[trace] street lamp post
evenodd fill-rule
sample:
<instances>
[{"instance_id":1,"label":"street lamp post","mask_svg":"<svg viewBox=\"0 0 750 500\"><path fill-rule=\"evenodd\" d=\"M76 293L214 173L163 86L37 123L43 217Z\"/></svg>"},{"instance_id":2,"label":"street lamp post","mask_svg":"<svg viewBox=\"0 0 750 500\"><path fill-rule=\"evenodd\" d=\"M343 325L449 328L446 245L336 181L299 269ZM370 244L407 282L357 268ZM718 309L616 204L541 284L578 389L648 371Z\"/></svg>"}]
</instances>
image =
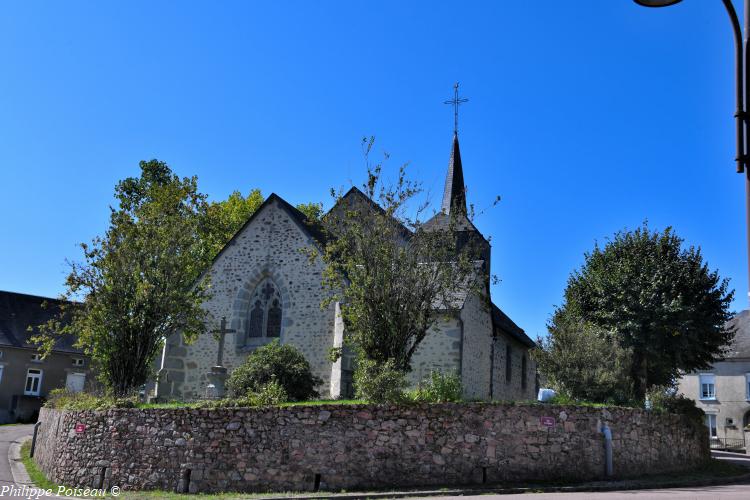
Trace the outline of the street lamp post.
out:
<instances>
[{"instance_id":1,"label":"street lamp post","mask_svg":"<svg viewBox=\"0 0 750 500\"><path fill-rule=\"evenodd\" d=\"M750 117L745 105L750 97L750 79L747 70L750 65L749 39L750 35L750 0L744 0L744 30L740 25L732 0L722 0L730 19L734 34L735 46L736 100L736 110L735 114L736 126L736 172L745 174L746 221L747 235L746 247L748 282L750 287L750 159L747 152L750 147ZM648 7L667 7L678 3L682 0L634 0L637 4ZM750 303L750 291L748 291L748 300Z\"/></svg>"}]
</instances>

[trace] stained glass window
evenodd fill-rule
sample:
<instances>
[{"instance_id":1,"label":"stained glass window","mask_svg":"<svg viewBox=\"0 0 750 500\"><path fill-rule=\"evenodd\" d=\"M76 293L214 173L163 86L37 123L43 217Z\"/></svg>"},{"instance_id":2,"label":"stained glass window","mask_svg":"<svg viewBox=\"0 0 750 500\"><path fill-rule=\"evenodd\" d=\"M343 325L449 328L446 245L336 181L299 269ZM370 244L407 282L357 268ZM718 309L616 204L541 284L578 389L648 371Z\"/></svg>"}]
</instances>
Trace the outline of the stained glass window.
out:
<instances>
[{"instance_id":1,"label":"stained glass window","mask_svg":"<svg viewBox=\"0 0 750 500\"><path fill-rule=\"evenodd\" d=\"M250 312L248 334L249 337L262 337L263 335L264 312L262 304L260 300L256 300Z\"/></svg>"},{"instance_id":2,"label":"stained glass window","mask_svg":"<svg viewBox=\"0 0 750 500\"><path fill-rule=\"evenodd\" d=\"M257 285L250 302L251 305L248 313L247 332L247 338L280 338L282 321L282 302L280 294L275 284L269 279L265 279Z\"/></svg>"}]
</instances>

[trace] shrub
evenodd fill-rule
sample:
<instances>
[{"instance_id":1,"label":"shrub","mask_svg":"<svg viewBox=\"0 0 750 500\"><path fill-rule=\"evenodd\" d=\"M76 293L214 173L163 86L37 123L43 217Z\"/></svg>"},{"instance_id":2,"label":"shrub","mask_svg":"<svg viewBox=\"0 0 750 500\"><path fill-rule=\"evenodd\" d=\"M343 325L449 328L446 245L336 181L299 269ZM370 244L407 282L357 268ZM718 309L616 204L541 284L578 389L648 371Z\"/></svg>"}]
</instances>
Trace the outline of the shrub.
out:
<instances>
[{"instance_id":1,"label":"shrub","mask_svg":"<svg viewBox=\"0 0 750 500\"><path fill-rule=\"evenodd\" d=\"M605 403L574 398L565 393L558 393L544 404L561 405L581 406L598 408L603 407L610 407L614 406L635 408L636 406L627 403L619 404L609 402ZM538 403L538 401L533 401L533 403Z\"/></svg>"},{"instance_id":2,"label":"shrub","mask_svg":"<svg viewBox=\"0 0 750 500\"><path fill-rule=\"evenodd\" d=\"M289 400L296 401L311 399L318 397L318 393L314 388L323 382L312 374L309 364L301 352L291 345L281 345L278 340L274 341L254 351L247 359L244 364L235 369L231 374L227 382L227 387L231 397L240 398L263 392L268 385L274 382L283 390Z\"/></svg>"},{"instance_id":3,"label":"shrub","mask_svg":"<svg viewBox=\"0 0 750 500\"><path fill-rule=\"evenodd\" d=\"M252 406L246 397L241 398L231 399L227 398L201 400L195 406L195 408L202 409L236 408L247 407Z\"/></svg>"},{"instance_id":4,"label":"shrub","mask_svg":"<svg viewBox=\"0 0 750 500\"><path fill-rule=\"evenodd\" d=\"M273 380L264 386L256 393L251 393L239 398L226 398L215 400L209 400L201 401L198 405L199 408L206 408L210 409L217 408L233 408L248 407L271 406L276 406L288 401L288 397L286 392L280 384Z\"/></svg>"},{"instance_id":5,"label":"shrub","mask_svg":"<svg viewBox=\"0 0 750 500\"><path fill-rule=\"evenodd\" d=\"M416 402L428 402L432 403L453 402L458 402L462 400L462 385L460 376L456 372L445 374L434 370L427 379L421 383L419 387L409 393L409 398Z\"/></svg>"},{"instance_id":6,"label":"shrub","mask_svg":"<svg viewBox=\"0 0 750 500\"><path fill-rule=\"evenodd\" d=\"M83 392L72 392L65 388L58 388L50 391L44 406L49 408L73 410L100 410L114 408L135 408L138 404L138 400L137 396L124 397L118 398L106 395L99 395Z\"/></svg>"},{"instance_id":7,"label":"shrub","mask_svg":"<svg viewBox=\"0 0 750 500\"><path fill-rule=\"evenodd\" d=\"M536 362L540 372L545 376L548 387L555 389L559 395L564 395L574 400L578 400L623 405L631 403L633 391L631 378L627 370L631 363L631 353L612 340L607 332L590 323L583 322L561 313L556 313L548 326L549 336L545 339L539 339L537 348L531 351L531 356Z\"/></svg>"},{"instance_id":8,"label":"shrub","mask_svg":"<svg viewBox=\"0 0 750 500\"><path fill-rule=\"evenodd\" d=\"M702 425L705 414L701 409L696 406L695 401L681 394L677 394L672 390L658 390L650 393L649 398L653 411L685 415L697 424Z\"/></svg>"},{"instance_id":9,"label":"shrub","mask_svg":"<svg viewBox=\"0 0 750 500\"><path fill-rule=\"evenodd\" d=\"M287 392L276 380L273 380L261 388L257 393L249 395L249 399L254 403L250 406L272 406L281 404L289 400Z\"/></svg>"},{"instance_id":10,"label":"shrub","mask_svg":"<svg viewBox=\"0 0 750 500\"><path fill-rule=\"evenodd\" d=\"M356 398L375 403L393 403L402 402L405 398L404 390L407 386L405 372L397 369L394 361L390 359L381 366L374 361L361 357L357 362L357 366L354 375L354 381Z\"/></svg>"}]
</instances>

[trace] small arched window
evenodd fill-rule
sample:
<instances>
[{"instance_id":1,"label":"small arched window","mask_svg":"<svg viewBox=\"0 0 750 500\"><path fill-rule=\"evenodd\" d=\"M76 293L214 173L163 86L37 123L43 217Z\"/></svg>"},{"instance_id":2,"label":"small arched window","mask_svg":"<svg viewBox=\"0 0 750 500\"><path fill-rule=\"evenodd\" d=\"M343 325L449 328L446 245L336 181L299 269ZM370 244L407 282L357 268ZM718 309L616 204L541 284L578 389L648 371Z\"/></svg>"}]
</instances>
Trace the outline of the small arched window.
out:
<instances>
[{"instance_id":1,"label":"small arched window","mask_svg":"<svg viewBox=\"0 0 750 500\"><path fill-rule=\"evenodd\" d=\"M282 316L282 302L280 294L275 284L269 279L264 279L257 286L251 298L248 314L247 329L247 339L260 338L278 338L281 332Z\"/></svg>"}]
</instances>

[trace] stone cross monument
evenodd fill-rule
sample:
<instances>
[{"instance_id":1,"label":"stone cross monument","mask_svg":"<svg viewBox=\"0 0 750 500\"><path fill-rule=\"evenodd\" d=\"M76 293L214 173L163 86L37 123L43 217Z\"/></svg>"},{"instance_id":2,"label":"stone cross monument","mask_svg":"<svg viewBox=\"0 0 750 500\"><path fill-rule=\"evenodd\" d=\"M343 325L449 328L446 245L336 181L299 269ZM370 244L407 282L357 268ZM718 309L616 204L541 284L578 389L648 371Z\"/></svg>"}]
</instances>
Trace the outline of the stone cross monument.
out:
<instances>
[{"instance_id":1,"label":"stone cross monument","mask_svg":"<svg viewBox=\"0 0 750 500\"><path fill-rule=\"evenodd\" d=\"M210 332L219 335L219 341L216 365L212 367L208 375L209 383L206 389L206 397L211 398L220 398L224 396L225 392L225 384L227 377L227 369L223 365L223 354L225 342L225 335L228 333L233 333L237 330L226 328L226 318L222 317L219 329Z\"/></svg>"}]
</instances>

